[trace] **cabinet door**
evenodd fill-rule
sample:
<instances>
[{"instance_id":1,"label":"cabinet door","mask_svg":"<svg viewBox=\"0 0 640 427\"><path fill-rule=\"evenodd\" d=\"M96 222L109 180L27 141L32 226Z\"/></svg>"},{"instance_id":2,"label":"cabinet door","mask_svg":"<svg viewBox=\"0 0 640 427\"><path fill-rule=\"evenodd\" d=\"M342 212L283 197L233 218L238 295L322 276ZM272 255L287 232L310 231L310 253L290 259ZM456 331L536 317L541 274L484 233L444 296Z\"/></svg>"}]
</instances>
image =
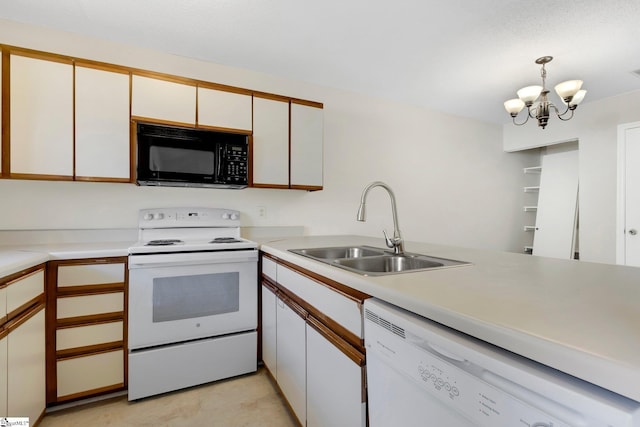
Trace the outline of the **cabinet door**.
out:
<instances>
[{"instance_id":1,"label":"cabinet door","mask_svg":"<svg viewBox=\"0 0 640 427\"><path fill-rule=\"evenodd\" d=\"M273 377L277 379L277 346L276 306L276 295L271 289L263 284L262 287L262 327L261 331L262 349L262 359L264 364L269 370Z\"/></svg>"},{"instance_id":2,"label":"cabinet door","mask_svg":"<svg viewBox=\"0 0 640 427\"><path fill-rule=\"evenodd\" d=\"M315 328L307 324L307 427L344 426L366 426L366 404L363 395L363 367L353 360L337 347L334 343L340 342L344 348L350 348L346 342L341 342L337 336L332 337L333 343L319 333ZM327 329L326 333L330 335L336 335ZM358 353L353 350L354 355Z\"/></svg>"},{"instance_id":3,"label":"cabinet door","mask_svg":"<svg viewBox=\"0 0 640 427\"><path fill-rule=\"evenodd\" d=\"M8 366L7 353L7 344L8 338L3 333L4 331L0 333L0 414L4 415L7 414L7 391L7 378L8 374L7 370Z\"/></svg>"},{"instance_id":4,"label":"cabinet door","mask_svg":"<svg viewBox=\"0 0 640 427\"><path fill-rule=\"evenodd\" d=\"M75 155L76 161L75 174L77 179L108 178L129 182L130 174L129 77L128 73L121 73L76 66L75 71L75 115L76 134Z\"/></svg>"},{"instance_id":5,"label":"cabinet door","mask_svg":"<svg viewBox=\"0 0 640 427\"><path fill-rule=\"evenodd\" d=\"M86 397L92 391L103 391L106 389L115 389L123 387L124 381L124 358L123 349L118 350L94 354L62 360L58 360L56 365L57 373L57 396L59 400L64 400L80 396Z\"/></svg>"},{"instance_id":6,"label":"cabinet door","mask_svg":"<svg viewBox=\"0 0 640 427\"><path fill-rule=\"evenodd\" d=\"M73 68L71 64L11 55L10 60L10 163L11 175L23 178L29 178L21 175L42 175L72 178L73 174Z\"/></svg>"},{"instance_id":7,"label":"cabinet door","mask_svg":"<svg viewBox=\"0 0 640 427\"><path fill-rule=\"evenodd\" d=\"M45 397L45 383L46 379L45 370L45 311L43 305L37 313L9 333L7 345L7 370L8 374L7 383L8 396L6 414L11 417L21 417L28 416L32 424L38 419L45 409L46 404Z\"/></svg>"},{"instance_id":8,"label":"cabinet door","mask_svg":"<svg viewBox=\"0 0 640 427\"><path fill-rule=\"evenodd\" d=\"M288 305L283 299L277 298L277 368L277 381L279 386L301 424L305 426L306 420L306 333L305 320L299 315L299 309Z\"/></svg>"},{"instance_id":9,"label":"cabinet door","mask_svg":"<svg viewBox=\"0 0 640 427\"><path fill-rule=\"evenodd\" d=\"M7 284L6 293L6 309L7 315L15 314L22 310L40 296L44 293L44 267L21 277Z\"/></svg>"},{"instance_id":10,"label":"cabinet door","mask_svg":"<svg viewBox=\"0 0 640 427\"><path fill-rule=\"evenodd\" d=\"M181 124L186 124L195 125L196 97L196 87L189 85L141 76L135 75L132 78L132 97L131 101L132 105L132 116L153 119Z\"/></svg>"},{"instance_id":11,"label":"cabinet door","mask_svg":"<svg viewBox=\"0 0 640 427\"><path fill-rule=\"evenodd\" d=\"M254 97L253 104L253 186L288 188L289 184L289 103L277 100Z\"/></svg>"},{"instance_id":12,"label":"cabinet door","mask_svg":"<svg viewBox=\"0 0 640 427\"><path fill-rule=\"evenodd\" d=\"M291 188L314 189L321 189L323 184L323 112L322 108L291 102L291 163L290 167L291 173Z\"/></svg>"},{"instance_id":13,"label":"cabinet door","mask_svg":"<svg viewBox=\"0 0 640 427\"><path fill-rule=\"evenodd\" d=\"M250 95L198 87L198 125L208 126L225 129L238 130L249 132L252 130L252 96Z\"/></svg>"}]
</instances>

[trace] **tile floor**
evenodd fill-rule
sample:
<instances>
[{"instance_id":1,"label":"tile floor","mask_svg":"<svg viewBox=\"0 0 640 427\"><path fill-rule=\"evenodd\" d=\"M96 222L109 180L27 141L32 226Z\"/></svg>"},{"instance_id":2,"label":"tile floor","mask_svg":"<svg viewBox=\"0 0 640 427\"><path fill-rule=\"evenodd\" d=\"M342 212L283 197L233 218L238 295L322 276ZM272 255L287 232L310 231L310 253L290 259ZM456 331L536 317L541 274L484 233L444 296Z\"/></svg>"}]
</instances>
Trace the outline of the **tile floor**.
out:
<instances>
[{"instance_id":1,"label":"tile floor","mask_svg":"<svg viewBox=\"0 0 640 427\"><path fill-rule=\"evenodd\" d=\"M145 426L180 426L245 427L296 427L297 423L286 406L282 397L272 382L265 368L259 368L257 373L226 380L130 402L123 396L108 400L48 413L41 422L40 427L60 427Z\"/></svg>"}]
</instances>

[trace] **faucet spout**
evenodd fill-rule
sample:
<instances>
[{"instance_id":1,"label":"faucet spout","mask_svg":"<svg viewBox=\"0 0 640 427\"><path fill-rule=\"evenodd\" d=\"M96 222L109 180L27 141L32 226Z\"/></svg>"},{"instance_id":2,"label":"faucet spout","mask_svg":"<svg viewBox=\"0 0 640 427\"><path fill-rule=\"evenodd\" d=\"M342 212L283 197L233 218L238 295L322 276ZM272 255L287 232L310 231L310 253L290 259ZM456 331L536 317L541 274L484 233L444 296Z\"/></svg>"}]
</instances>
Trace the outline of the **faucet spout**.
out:
<instances>
[{"instance_id":1,"label":"faucet spout","mask_svg":"<svg viewBox=\"0 0 640 427\"><path fill-rule=\"evenodd\" d=\"M363 191L360 201L360 205L357 214L357 221L366 222L366 199L369 192L372 188L381 187L385 189L390 196L393 220L394 227L393 238L388 237L385 231L383 231L385 238L386 245L394 250L394 254L400 254L404 253L404 246L400 231L398 224L397 212L395 196L393 190L385 183L380 181L376 181L369 184Z\"/></svg>"}]
</instances>

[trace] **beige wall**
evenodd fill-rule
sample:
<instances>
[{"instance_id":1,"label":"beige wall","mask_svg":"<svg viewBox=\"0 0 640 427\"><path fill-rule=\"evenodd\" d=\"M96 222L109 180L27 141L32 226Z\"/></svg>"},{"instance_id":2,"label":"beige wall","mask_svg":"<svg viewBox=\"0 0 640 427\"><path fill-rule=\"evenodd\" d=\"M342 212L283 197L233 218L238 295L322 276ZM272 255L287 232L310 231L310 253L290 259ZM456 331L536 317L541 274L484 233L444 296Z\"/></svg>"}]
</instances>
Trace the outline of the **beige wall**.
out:
<instances>
[{"instance_id":1,"label":"beige wall","mask_svg":"<svg viewBox=\"0 0 640 427\"><path fill-rule=\"evenodd\" d=\"M522 167L536 163L529 153L511 154L502 151L502 126L472 120L356 94L143 49L0 20L0 43L19 46L173 74L322 102L325 106L324 190L319 192L260 189L225 190L139 187L126 184L0 180L0 229L135 228L138 209L162 206L208 206L233 208L241 211L244 226L304 225L308 234L330 234L347 233L381 236L381 228L392 229L388 196L376 188L369 197L368 222L356 223L355 216L361 191L370 181L384 180L395 190L398 205L400 226L406 239L503 250L520 251L525 237L522 231ZM266 207L267 217L257 217L258 206Z\"/></svg>"}]
</instances>

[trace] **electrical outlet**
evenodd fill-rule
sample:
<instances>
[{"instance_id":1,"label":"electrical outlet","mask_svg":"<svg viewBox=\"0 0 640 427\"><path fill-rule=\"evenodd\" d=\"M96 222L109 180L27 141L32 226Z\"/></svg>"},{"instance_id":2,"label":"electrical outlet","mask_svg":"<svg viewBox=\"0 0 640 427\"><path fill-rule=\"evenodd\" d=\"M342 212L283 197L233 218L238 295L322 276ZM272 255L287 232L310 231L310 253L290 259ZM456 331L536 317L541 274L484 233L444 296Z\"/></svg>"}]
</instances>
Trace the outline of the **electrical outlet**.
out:
<instances>
[{"instance_id":1,"label":"electrical outlet","mask_svg":"<svg viewBox=\"0 0 640 427\"><path fill-rule=\"evenodd\" d=\"M261 218L266 218L267 214L267 211L265 206L258 206L257 209L258 217Z\"/></svg>"}]
</instances>

